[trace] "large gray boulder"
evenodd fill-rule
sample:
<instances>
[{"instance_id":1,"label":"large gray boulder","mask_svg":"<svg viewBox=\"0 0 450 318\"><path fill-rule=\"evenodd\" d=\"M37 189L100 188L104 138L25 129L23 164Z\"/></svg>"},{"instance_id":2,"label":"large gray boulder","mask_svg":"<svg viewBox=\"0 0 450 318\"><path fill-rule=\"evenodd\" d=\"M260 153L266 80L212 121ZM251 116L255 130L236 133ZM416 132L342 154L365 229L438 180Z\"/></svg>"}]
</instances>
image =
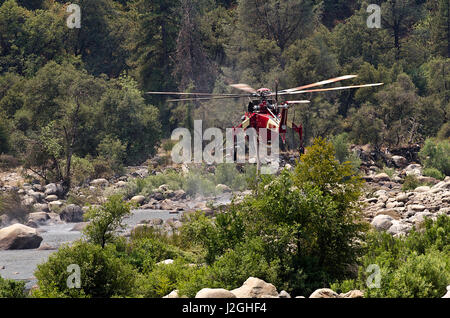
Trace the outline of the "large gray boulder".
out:
<instances>
[{"instance_id":1,"label":"large gray boulder","mask_svg":"<svg viewBox=\"0 0 450 318\"><path fill-rule=\"evenodd\" d=\"M308 297L311 298L340 298L339 294L338 294L332 290L327 288L323 288L315 291Z\"/></svg>"},{"instance_id":2,"label":"large gray boulder","mask_svg":"<svg viewBox=\"0 0 450 318\"><path fill-rule=\"evenodd\" d=\"M238 288L231 291L237 298L262 298L266 296L271 296L278 297L278 293L275 286L262 280L258 278L251 277L246 280L242 286Z\"/></svg>"},{"instance_id":3,"label":"large gray boulder","mask_svg":"<svg viewBox=\"0 0 450 318\"><path fill-rule=\"evenodd\" d=\"M231 292L227 290L223 289L215 289L205 288L201 290L196 294L195 298L236 298L236 296Z\"/></svg>"},{"instance_id":4,"label":"large gray boulder","mask_svg":"<svg viewBox=\"0 0 450 318\"><path fill-rule=\"evenodd\" d=\"M0 250L6 250L29 249L35 249L39 247L42 240L42 237L38 235L36 229L26 226L22 224L15 224L5 228L0 229Z\"/></svg>"},{"instance_id":5,"label":"large gray boulder","mask_svg":"<svg viewBox=\"0 0 450 318\"><path fill-rule=\"evenodd\" d=\"M50 218L48 214L45 212L35 212L29 214L28 221L32 221L36 223L41 225L46 223Z\"/></svg>"},{"instance_id":6,"label":"large gray boulder","mask_svg":"<svg viewBox=\"0 0 450 318\"><path fill-rule=\"evenodd\" d=\"M393 218L390 216L381 214L379 215L378 215L372 220L371 225L376 229L379 231L385 231L389 229L392 225L393 224L392 222Z\"/></svg>"},{"instance_id":7,"label":"large gray boulder","mask_svg":"<svg viewBox=\"0 0 450 318\"><path fill-rule=\"evenodd\" d=\"M60 214L60 218L61 220L66 222L71 223L83 222L83 210L81 207L74 204L70 204L64 208Z\"/></svg>"},{"instance_id":8,"label":"large gray boulder","mask_svg":"<svg viewBox=\"0 0 450 318\"><path fill-rule=\"evenodd\" d=\"M447 287L447 293L441 298L450 298L450 285L448 286Z\"/></svg>"},{"instance_id":9,"label":"large gray boulder","mask_svg":"<svg viewBox=\"0 0 450 318\"><path fill-rule=\"evenodd\" d=\"M51 195L57 195L61 193L62 193L62 186L59 184L51 183L45 186L45 192L44 192L46 196Z\"/></svg>"}]
</instances>

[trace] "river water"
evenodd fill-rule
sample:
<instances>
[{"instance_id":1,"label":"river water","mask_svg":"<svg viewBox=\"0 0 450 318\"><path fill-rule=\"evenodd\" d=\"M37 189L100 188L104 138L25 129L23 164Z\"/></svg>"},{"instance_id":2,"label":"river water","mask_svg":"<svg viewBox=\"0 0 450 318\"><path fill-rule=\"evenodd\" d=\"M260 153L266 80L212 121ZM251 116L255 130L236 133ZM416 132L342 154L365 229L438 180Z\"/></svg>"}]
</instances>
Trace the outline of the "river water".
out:
<instances>
[{"instance_id":1,"label":"river water","mask_svg":"<svg viewBox=\"0 0 450 318\"><path fill-rule=\"evenodd\" d=\"M12 250L0 251L0 276L4 278L27 281L27 287L31 287L36 281L33 274L38 265L46 261L50 254L54 253L57 250L40 250L35 249L31 250ZM43 240L41 244L47 243L51 246L58 246L65 243L69 243L81 238L82 234L78 231L71 231L76 223L69 223L65 224L57 224L38 227L42 231L41 235ZM123 222L127 225L127 229L130 229L144 220L148 220L158 218L165 220L172 218L178 219L182 214L173 214L168 211L156 210L135 210L130 217L126 218Z\"/></svg>"}]
</instances>

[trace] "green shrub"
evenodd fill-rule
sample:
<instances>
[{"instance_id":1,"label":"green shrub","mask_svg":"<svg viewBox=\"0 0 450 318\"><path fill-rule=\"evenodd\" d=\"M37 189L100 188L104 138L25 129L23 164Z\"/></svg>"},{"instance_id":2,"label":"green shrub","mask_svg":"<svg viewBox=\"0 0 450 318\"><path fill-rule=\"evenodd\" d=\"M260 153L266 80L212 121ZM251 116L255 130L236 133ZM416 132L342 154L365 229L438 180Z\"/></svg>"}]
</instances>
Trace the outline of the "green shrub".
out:
<instances>
[{"instance_id":1,"label":"green shrub","mask_svg":"<svg viewBox=\"0 0 450 318\"><path fill-rule=\"evenodd\" d=\"M127 261L141 272L150 272L154 268L155 264L166 259L188 258L186 253L176 246L170 245L155 238L144 238L140 239L133 239L127 247Z\"/></svg>"},{"instance_id":2,"label":"green shrub","mask_svg":"<svg viewBox=\"0 0 450 318\"><path fill-rule=\"evenodd\" d=\"M440 215L436 221L426 219L420 232L414 229L406 238L395 238L386 233L371 232L367 235L365 253L359 260L360 265L358 278L346 280L330 285L335 291L346 292L352 289L358 289L365 290L365 297L441 297L446 293L446 288L450 283L450 216ZM366 281L371 272L367 273L366 270L371 263L380 266L381 281L380 288L367 288Z\"/></svg>"},{"instance_id":3,"label":"green shrub","mask_svg":"<svg viewBox=\"0 0 450 318\"><path fill-rule=\"evenodd\" d=\"M72 182L76 185L80 186L85 183L91 178L94 176L94 167L90 160L85 158L80 158L76 156L72 156L72 170L71 168L72 175Z\"/></svg>"},{"instance_id":4,"label":"green shrub","mask_svg":"<svg viewBox=\"0 0 450 318\"><path fill-rule=\"evenodd\" d=\"M123 172L123 163L126 158L126 148L127 150L126 144L124 144L117 138L113 136L107 136L100 142L97 148L97 151L99 155L99 158L104 158L109 164L112 170L116 173Z\"/></svg>"},{"instance_id":5,"label":"green shrub","mask_svg":"<svg viewBox=\"0 0 450 318\"><path fill-rule=\"evenodd\" d=\"M45 263L38 265L35 276L38 280L38 290L33 292L33 296L38 297L93 297L132 296L135 284L136 272L131 266L118 257L114 246L109 246L103 249L98 245L81 241L77 241L71 246L63 246L55 253L51 255ZM81 288L69 288L67 282L69 277L68 266L72 264L80 265L81 283Z\"/></svg>"},{"instance_id":6,"label":"green shrub","mask_svg":"<svg viewBox=\"0 0 450 318\"><path fill-rule=\"evenodd\" d=\"M0 193L0 215L6 214L9 220L16 220L22 223L26 222L28 218L28 214L31 212L31 208L23 205L20 195L14 191L8 191L4 193Z\"/></svg>"},{"instance_id":7,"label":"green shrub","mask_svg":"<svg viewBox=\"0 0 450 318\"><path fill-rule=\"evenodd\" d=\"M319 140L302 157L294 172L284 171L277 177L263 176L253 196L249 196L240 204L233 206L226 213L222 213L212 220L200 215L195 216L183 226L182 232L193 242L201 245L207 252L205 259L210 268L205 275L209 275L209 279L197 276L198 280L192 282L194 286L200 286L202 279L231 287L237 287L252 274L266 278L280 287L296 294L305 294L335 278L345 276L348 265L354 263L361 249L358 243L366 227L360 221L360 211L357 201L361 193L362 182L349 164L341 164L336 160L332 144Z\"/></svg>"},{"instance_id":8,"label":"green shrub","mask_svg":"<svg viewBox=\"0 0 450 318\"><path fill-rule=\"evenodd\" d=\"M444 180L445 176L444 174L437 169L435 168L425 168L423 171L423 175L426 176L427 176L440 180Z\"/></svg>"},{"instance_id":9,"label":"green shrub","mask_svg":"<svg viewBox=\"0 0 450 318\"><path fill-rule=\"evenodd\" d=\"M90 221L83 231L89 241L99 245L103 248L108 243L115 241L117 230L125 228L122 222L124 217L130 215L131 211L131 206L129 203L123 202L121 195L114 195L109 197L107 201L99 207L90 207L84 216L86 220Z\"/></svg>"},{"instance_id":10,"label":"green shrub","mask_svg":"<svg viewBox=\"0 0 450 318\"><path fill-rule=\"evenodd\" d=\"M437 139L440 140L448 140L450 137L450 122L446 122L448 123L444 123L440 129L437 135Z\"/></svg>"},{"instance_id":11,"label":"green shrub","mask_svg":"<svg viewBox=\"0 0 450 318\"><path fill-rule=\"evenodd\" d=\"M361 163L361 159L357 155L355 152L350 151L349 137L347 133L342 133L335 136L330 140L333 145L334 149L336 153L335 157L341 164L345 162L350 162L352 166L356 169L360 168Z\"/></svg>"},{"instance_id":12,"label":"green shrub","mask_svg":"<svg viewBox=\"0 0 450 318\"><path fill-rule=\"evenodd\" d=\"M10 155L2 154L0 152L0 169L6 169L4 170L15 168L19 166L19 160L14 157Z\"/></svg>"},{"instance_id":13,"label":"green shrub","mask_svg":"<svg viewBox=\"0 0 450 318\"><path fill-rule=\"evenodd\" d=\"M230 290L240 287L248 277L257 277L271 283L280 288L285 285L279 278L280 268L278 259L267 260L265 256L265 244L261 238L254 238L238 244L232 249L228 249L213 265L197 269L187 280L179 282L178 287L180 294L190 297L194 297L197 292L203 288L224 288Z\"/></svg>"},{"instance_id":14,"label":"green shrub","mask_svg":"<svg viewBox=\"0 0 450 318\"><path fill-rule=\"evenodd\" d=\"M395 171L395 169L393 168L383 167L383 168L382 172L386 173L390 178L392 178Z\"/></svg>"},{"instance_id":15,"label":"green shrub","mask_svg":"<svg viewBox=\"0 0 450 318\"><path fill-rule=\"evenodd\" d=\"M376 288L368 289L366 293L366 297L387 298L432 298L430 297L438 298L442 297L446 291L446 287L450 282L450 260L449 255L441 252L433 251L429 251L428 253L420 255L413 253L409 254L407 258L401 263L399 267L392 271L383 269L381 271L382 279L381 284L381 288Z\"/></svg>"},{"instance_id":16,"label":"green shrub","mask_svg":"<svg viewBox=\"0 0 450 318\"><path fill-rule=\"evenodd\" d=\"M347 133L343 133L333 137L331 140L332 145L333 144L336 154L336 159L341 163L347 161L350 154L349 148L348 135Z\"/></svg>"},{"instance_id":17,"label":"green shrub","mask_svg":"<svg viewBox=\"0 0 450 318\"><path fill-rule=\"evenodd\" d=\"M8 131L6 119L4 119L2 114L0 112L0 155L4 153L7 153L10 149L9 133Z\"/></svg>"},{"instance_id":18,"label":"green shrub","mask_svg":"<svg viewBox=\"0 0 450 318\"><path fill-rule=\"evenodd\" d=\"M438 170L445 175L450 175L450 141L448 140L437 141L431 138L426 140L423 147L419 153L419 157L421 161L425 168L434 168Z\"/></svg>"},{"instance_id":19,"label":"green shrub","mask_svg":"<svg viewBox=\"0 0 450 318\"><path fill-rule=\"evenodd\" d=\"M402 186L402 190L404 191L413 190L420 186L421 184L418 179L416 175L412 174L405 176L404 181Z\"/></svg>"},{"instance_id":20,"label":"green shrub","mask_svg":"<svg viewBox=\"0 0 450 318\"><path fill-rule=\"evenodd\" d=\"M186 238L189 241L201 245L207 252L205 259L208 264L211 264L228 249L233 247L242 240L244 233L244 227L243 220L239 212L237 207L233 206L227 212L218 214L215 220L210 219L200 212L194 214L190 216L182 228L182 236Z\"/></svg>"},{"instance_id":21,"label":"green shrub","mask_svg":"<svg viewBox=\"0 0 450 318\"><path fill-rule=\"evenodd\" d=\"M175 260L173 264L166 264L156 265L152 271L140 276L137 286L137 295L144 297L157 298L161 298L176 289L184 282L189 280L197 270L196 266L191 266L180 260Z\"/></svg>"},{"instance_id":22,"label":"green shrub","mask_svg":"<svg viewBox=\"0 0 450 318\"><path fill-rule=\"evenodd\" d=\"M24 298L25 296L25 282L6 279L5 279L0 276L0 298Z\"/></svg>"}]
</instances>

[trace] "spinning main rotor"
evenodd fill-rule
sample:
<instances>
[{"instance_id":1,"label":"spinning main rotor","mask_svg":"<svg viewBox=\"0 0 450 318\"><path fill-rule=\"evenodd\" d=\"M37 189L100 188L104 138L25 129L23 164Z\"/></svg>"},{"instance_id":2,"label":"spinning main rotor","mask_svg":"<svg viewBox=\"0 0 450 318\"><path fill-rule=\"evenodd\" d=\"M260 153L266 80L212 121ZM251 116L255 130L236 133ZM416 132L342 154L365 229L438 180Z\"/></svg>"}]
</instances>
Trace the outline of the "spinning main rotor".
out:
<instances>
[{"instance_id":1,"label":"spinning main rotor","mask_svg":"<svg viewBox=\"0 0 450 318\"><path fill-rule=\"evenodd\" d=\"M263 88L257 90L246 84L233 84L229 86L240 90L246 92L246 94L218 94L202 93L170 92L146 92L146 94L153 95L160 95L179 96L183 98L171 99L167 101L169 102L195 101L225 99L232 99L244 97L266 99L273 96L275 96L277 100L279 95L295 95L318 92L332 91L378 86L383 85L383 83L377 83L346 86L325 88L311 89L312 88L329 84L357 77L357 75L346 75L310 84L274 92L270 91L269 89ZM308 100L299 100L295 101L288 101L283 104L291 104L308 103Z\"/></svg>"}]
</instances>

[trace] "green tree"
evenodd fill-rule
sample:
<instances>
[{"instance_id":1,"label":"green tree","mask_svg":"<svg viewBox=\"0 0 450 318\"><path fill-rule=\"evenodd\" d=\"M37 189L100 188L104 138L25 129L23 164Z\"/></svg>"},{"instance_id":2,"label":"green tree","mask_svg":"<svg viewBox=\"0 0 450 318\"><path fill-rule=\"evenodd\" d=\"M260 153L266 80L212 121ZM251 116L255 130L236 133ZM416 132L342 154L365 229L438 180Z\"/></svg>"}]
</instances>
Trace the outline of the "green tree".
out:
<instances>
[{"instance_id":1,"label":"green tree","mask_svg":"<svg viewBox=\"0 0 450 318\"><path fill-rule=\"evenodd\" d=\"M123 219L130 214L131 205L128 203L124 203L122 197L119 195L115 195L108 198L108 199L101 207L91 207L85 215L85 218L91 222L86 227L83 232L86 236L89 242L99 245L104 248L107 243L114 242L116 238L117 230L124 229Z\"/></svg>"},{"instance_id":2,"label":"green tree","mask_svg":"<svg viewBox=\"0 0 450 318\"><path fill-rule=\"evenodd\" d=\"M40 298L91 298L124 297L133 295L133 289L135 285L136 273L133 268L118 256L114 246L107 248L102 248L98 245L81 241L77 241L71 246L66 245L61 247L56 253L52 254L45 263L38 265L35 275L37 279L38 290L33 291L32 296ZM69 288L68 283L71 274L68 270L69 266L74 264L80 267L80 275L81 288Z\"/></svg>"}]
</instances>

